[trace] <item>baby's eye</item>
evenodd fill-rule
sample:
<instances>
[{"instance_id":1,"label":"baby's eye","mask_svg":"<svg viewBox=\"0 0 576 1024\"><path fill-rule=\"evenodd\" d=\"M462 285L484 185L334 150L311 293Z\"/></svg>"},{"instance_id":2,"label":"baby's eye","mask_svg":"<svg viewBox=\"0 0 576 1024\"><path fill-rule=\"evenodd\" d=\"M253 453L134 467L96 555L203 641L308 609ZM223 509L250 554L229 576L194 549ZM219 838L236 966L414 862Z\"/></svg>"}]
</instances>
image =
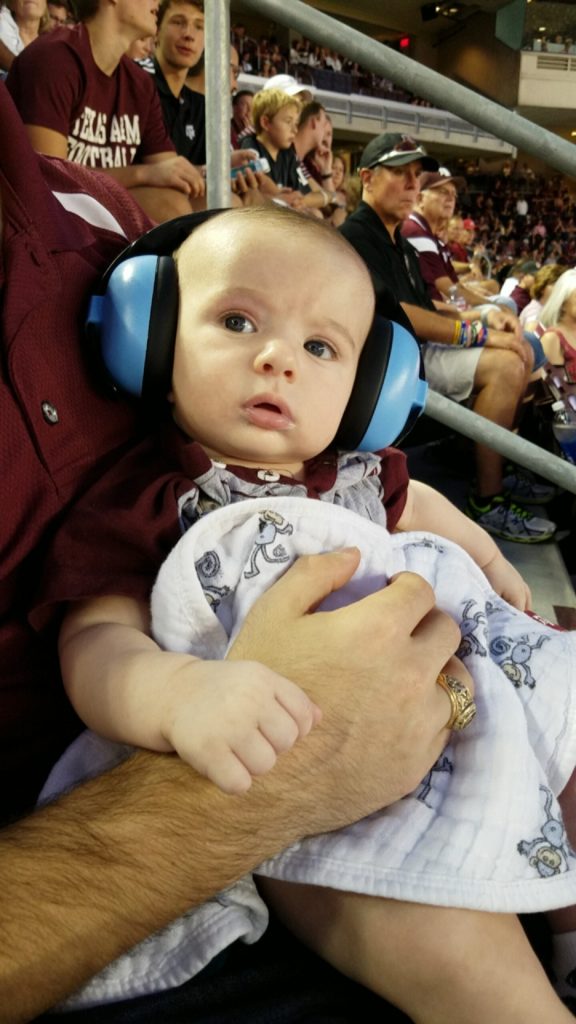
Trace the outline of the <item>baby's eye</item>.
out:
<instances>
[{"instance_id":1,"label":"baby's eye","mask_svg":"<svg viewBox=\"0 0 576 1024\"><path fill-rule=\"evenodd\" d=\"M234 313L226 316L223 321L226 329L238 333L252 333L255 329L253 324L245 315Z\"/></svg>"},{"instance_id":2,"label":"baby's eye","mask_svg":"<svg viewBox=\"0 0 576 1024\"><path fill-rule=\"evenodd\" d=\"M320 359L336 359L336 353L333 347L328 342L315 339L305 343L304 348L314 356Z\"/></svg>"}]
</instances>

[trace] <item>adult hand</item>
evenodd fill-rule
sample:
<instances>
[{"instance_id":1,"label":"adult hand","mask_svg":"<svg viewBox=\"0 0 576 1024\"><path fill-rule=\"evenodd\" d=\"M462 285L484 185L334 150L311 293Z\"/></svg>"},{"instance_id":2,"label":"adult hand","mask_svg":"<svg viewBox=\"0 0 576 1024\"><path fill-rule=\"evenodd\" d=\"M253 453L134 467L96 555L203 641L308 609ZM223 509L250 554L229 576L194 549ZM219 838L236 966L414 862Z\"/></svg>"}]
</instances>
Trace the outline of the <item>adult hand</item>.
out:
<instances>
[{"instance_id":1,"label":"adult hand","mask_svg":"<svg viewBox=\"0 0 576 1024\"><path fill-rule=\"evenodd\" d=\"M148 163L142 165L142 185L158 187L168 187L176 189L193 198L197 198L205 195L205 181L199 170L185 158L180 156L174 156L167 159Z\"/></svg>"},{"instance_id":2,"label":"adult hand","mask_svg":"<svg viewBox=\"0 0 576 1024\"><path fill-rule=\"evenodd\" d=\"M233 150L231 154L231 167L234 168L242 167L249 163L250 161L258 158L258 152L253 149L239 149L237 150Z\"/></svg>"},{"instance_id":3,"label":"adult hand","mask_svg":"<svg viewBox=\"0 0 576 1024\"><path fill-rule=\"evenodd\" d=\"M300 827L307 832L327 831L344 825L404 796L419 783L440 754L449 736L445 728L450 713L446 695L435 681L460 644L460 632L454 621L436 608L432 588L419 576L403 572L385 588L357 602L334 611L310 613L330 593L345 585L358 566L359 553L353 549L331 554L301 558L253 607L227 657L260 661L302 687L322 710L322 723L279 762L275 770L257 784L266 787L289 773L298 792ZM471 680L463 665L452 673L472 689Z\"/></svg>"},{"instance_id":4,"label":"adult hand","mask_svg":"<svg viewBox=\"0 0 576 1024\"><path fill-rule=\"evenodd\" d=\"M313 161L319 172L324 176L331 175L333 166L333 153L329 146L322 143L314 150Z\"/></svg>"},{"instance_id":5,"label":"adult hand","mask_svg":"<svg viewBox=\"0 0 576 1024\"><path fill-rule=\"evenodd\" d=\"M486 343L486 348L492 348L507 349L515 352L527 367L533 358L531 347L526 344L521 336L517 337L514 333L503 330L495 330L489 327Z\"/></svg>"},{"instance_id":6,"label":"adult hand","mask_svg":"<svg viewBox=\"0 0 576 1024\"><path fill-rule=\"evenodd\" d=\"M239 171L232 181L232 191L240 200L242 205L250 206L268 203L274 198L281 198L286 190L281 188L271 179L269 175L262 171L255 172L247 166L243 170Z\"/></svg>"},{"instance_id":7,"label":"adult hand","mask_svg":"<svg viewBox=\"0 0 576 1024\"><path fill-rule=\"evenodd\" d=\"M512 311L499 307L495 306L487 309L485 313L485 321L488 327L500 331L508 332L514 334L516 338L522 339L522 327L518 318Z\"/></svg>"},{"instance_id":8,"label":"adult hand","mask_svg":"<svg viewBox=\"0 0 576 1024\"><path fill-rule=\"evenodd\" d=\"M281 197L292 209L297 210L301 209L306 205L304 194L296 190L285 189Z\"/></svg>"}]
</instances>

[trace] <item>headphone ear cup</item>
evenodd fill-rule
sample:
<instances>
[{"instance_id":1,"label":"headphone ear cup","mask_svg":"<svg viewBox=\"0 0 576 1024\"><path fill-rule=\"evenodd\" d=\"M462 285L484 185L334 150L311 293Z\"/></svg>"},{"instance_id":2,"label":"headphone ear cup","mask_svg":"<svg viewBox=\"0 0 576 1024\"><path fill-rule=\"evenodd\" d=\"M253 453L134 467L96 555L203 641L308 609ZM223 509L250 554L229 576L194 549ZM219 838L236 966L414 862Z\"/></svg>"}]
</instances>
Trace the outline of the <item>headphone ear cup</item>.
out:
<instances>
[{"instance_id":1,"label":"headphone ear cup","mask_svg":"<svg viewBox=\"0 0 576 1024\"><path fill-rule=\"evenodd\" d=\"M110 274L104 294L92 296L88 312L87 327L91 337L98 342L102 362L108 379L113 387L150 402L164 401L170 388L174 347L178 316L178 284L175 264L170 256L149 255L135 255L119 263Z\"/></svg>"},{"instance_id":2,"label":"headphone ear cup","mask_svg":"<svg viewBox=\"0 0 576 1024\"><path fill-rule=\"evenodd\" d=\"M376 315L360 356L354 387L335 439L336 446L345 450L377 451L394 443L411 428L424 407L427 390L419 345L411 333L398 324Z\"/></svg>"}]
</instances>

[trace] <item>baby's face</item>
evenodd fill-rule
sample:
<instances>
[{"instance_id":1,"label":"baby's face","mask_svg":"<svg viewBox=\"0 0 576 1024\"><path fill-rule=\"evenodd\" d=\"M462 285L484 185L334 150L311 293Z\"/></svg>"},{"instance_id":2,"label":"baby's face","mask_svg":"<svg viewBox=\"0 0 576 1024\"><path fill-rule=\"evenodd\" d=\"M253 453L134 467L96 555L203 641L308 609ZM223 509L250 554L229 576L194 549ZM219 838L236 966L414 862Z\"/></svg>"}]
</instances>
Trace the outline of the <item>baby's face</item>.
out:
<instances>
[{"instance_id":1,"label":"baby's face","mask_svg":"<svg viewBox=\"0 0 576 1024\"><path fill-rule=\"evenodd\" d=\"M192 236L179 255L180 311L174 365L172 400L176 422L191 437L202 443L214 459L299 475L304 461L324 450L334 438L353 386L359 355L373 316L373 292L365 268L332 241L307 233L294 235L294 227L223 216L202 227L200 237Z\"/></svg>"}]
</instances>

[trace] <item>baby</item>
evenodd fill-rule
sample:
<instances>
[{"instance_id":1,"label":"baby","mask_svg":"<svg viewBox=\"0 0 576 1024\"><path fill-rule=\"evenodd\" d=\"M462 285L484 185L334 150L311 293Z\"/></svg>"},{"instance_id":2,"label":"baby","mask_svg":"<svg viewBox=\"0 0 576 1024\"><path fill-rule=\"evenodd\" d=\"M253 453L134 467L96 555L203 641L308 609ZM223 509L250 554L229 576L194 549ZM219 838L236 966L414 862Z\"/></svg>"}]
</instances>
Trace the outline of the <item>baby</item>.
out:
<instances>
[{"instance_id":1,"label":"baby","mask_svg":"<svg viewBox=\"0 0 576 1024\"><path fill-rule=\"evenodd\" d=\"M52 554L58 578L46 600L71 602L60 636L62 674L72 703L90 729L66 755L47 793L126 754L126 744L178 755L228 793L242 793L312 728L323 728L321 713L289 679L264 675L230 651L238 627L258 595L298 556L355 544L362 558L354 581L325 606L331 609L378 589L399 571L418 572L433 585L438 604L458 621L463 636L459 656L447 665L446 725L463 725L418 789L403 801L341 832L308 839L261 866L257 891L248 878L147 941L96 977L68 1006L87 1005L182 983L239 936L253 942L267 925L264 898L303 940L343 971L398 1005L416 1022L567 1022L572 1016L552 989L514 914L569 907L576 902L576 864L556 797L560 792L568 814L574 805L576 638L527 616L529 588L485 532L431 488L408 479L403 454L393 449L372 453L340 451L333 443L353 388L359 359L375 313L369 272L349 244L329 227L285 210L257 208L224 212L203 223L176 253L180 300L169 403L173 412L160 427L158 441L131 452L73 513L56 540ZM555 918L567 977L576 965L576 912L562 909ZM454 691L469 696L473 676L478 713L470 725L454 714ZM149 582L163 561L153 595L150 622ZM330 651L321 651L318 662L330 674Z\"/></svg>"}]
</instances>

